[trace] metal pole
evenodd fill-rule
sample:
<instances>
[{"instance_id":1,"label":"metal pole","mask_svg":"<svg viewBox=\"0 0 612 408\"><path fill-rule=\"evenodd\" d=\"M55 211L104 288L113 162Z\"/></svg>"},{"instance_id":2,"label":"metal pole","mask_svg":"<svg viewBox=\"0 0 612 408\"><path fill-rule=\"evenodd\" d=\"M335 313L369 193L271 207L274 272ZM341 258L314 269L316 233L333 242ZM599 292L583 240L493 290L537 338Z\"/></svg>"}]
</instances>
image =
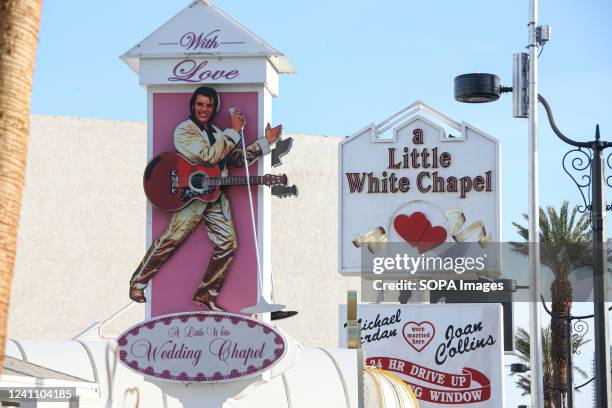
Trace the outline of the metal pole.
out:
<instances>
[{"instance_id":1,"label":"metal pole","mask_svg":"<svg viewBox=\"0 0 612 408\"><path fill-rule=\"evenodd\" d=\"M573 373L573 344L571 334L572 330L571 326L572 322L571 315L566 318L566 339L567 361L566 368L567 366L567 408L574 408L574 396Z\"/></svg>"},{"instance_id":2,"label":"metal pole","mask_svg":"<svg viewBox=\"0 0 612 408\"><path fill-rule=\"evenodd\" d=\"M538 140L537 130L538 118L538 95L537 82L538 74L536 34L537 16L537 0L530 0L529 43L529 124L528 128L529 158L528 178L529 188L528 200L529 232L529 258L530 316L530 351L531 387L531 407L544 407L543 374L543 365L539 300L539 269L540 259L539 236L539 196L538 191L539 187Z\"/></svg>"},{"instance_id":3,"label":"metal pole","mask_svg":"<svg viewBox=\"0 0 612 408\"><path fill-rule=\"evenodd\" d=\"M592 173L592 215L593 237L593 269L595 342L595 370L596 384L595 401L598 408L609 408L611 390L610 375L610 358L608 328L608 311L606 299L607 289L607 264L605 242L606 225L605 220L605 212L606 208L604 190L603 158L602 151L606 146L599 139L599 125L596 129L596 139L592 146L593 158L591 165Z\"/></svg>"}]
</instances>

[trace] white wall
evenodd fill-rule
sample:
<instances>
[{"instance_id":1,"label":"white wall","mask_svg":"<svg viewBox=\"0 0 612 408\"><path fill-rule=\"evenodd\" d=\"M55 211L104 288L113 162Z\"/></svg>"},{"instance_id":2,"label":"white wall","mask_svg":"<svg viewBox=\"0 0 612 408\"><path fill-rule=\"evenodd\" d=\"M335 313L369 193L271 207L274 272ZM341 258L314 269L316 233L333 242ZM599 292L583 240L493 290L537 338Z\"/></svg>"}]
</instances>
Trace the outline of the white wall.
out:
<instances>
[{"instance_id":1,"label":"white wall","mask_svg":"<svg viewBox=\"0 0 612 408\"><path fill-rule=\"evenodd\" d=\"M273 170L286 172L291 183L295 183L299 189L299 196L295 199L273 199L272 210L272 259L273 276L276 284L277 302L287 305L289 309L297 310L301 313L293 318L281 321L280 325L297 339L311 345L337 346L338 322L338 303L346 303L346 292L350 289L360 290L360 278L344 278L338 272L338 216L338 167L337 162L339 137L292 135L294 139L294 145L291 152L283 158L283 165Z\"/></svg>"},{"instance_id":2,"label":"white wall","mask_svg":"<svg viewBox=\"0 0 612 408\"><path fill-rule=\"evenodd\" d=\"M145 123L50 116L33 116L32 120L27 169L9 321L9 337L24 339L69 339L97 320L103 320L130 302L127 295L129 278L145 252L145 229L146 201L141 184L141 175L146 163L146 127ZM278 302L300 312L299 316L278 323L293 336L306 345L337 346L338 303L344 302L347 289L359 289L359 280L343 278L337 273L337 147L340 138L316 136L294 135L294 149L283 158L284 166L272 169L276 173L287 173L290 182L299 185L299 198L272 199L272 264ZM104 331L111 336L144 317L143 305L137 305Z\"/></svg>"}]
</instances>

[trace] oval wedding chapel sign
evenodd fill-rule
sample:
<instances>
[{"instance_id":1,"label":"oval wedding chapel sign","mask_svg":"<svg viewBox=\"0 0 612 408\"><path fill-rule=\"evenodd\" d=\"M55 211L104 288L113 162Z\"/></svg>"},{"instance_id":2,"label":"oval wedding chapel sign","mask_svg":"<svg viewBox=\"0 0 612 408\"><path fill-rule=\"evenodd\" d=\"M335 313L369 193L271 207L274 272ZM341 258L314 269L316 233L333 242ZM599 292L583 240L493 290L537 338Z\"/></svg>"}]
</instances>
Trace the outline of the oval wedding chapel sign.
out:
<instances>
[{"instance_id":1,"label":"oval wedding chapel sign","mask_svg":"<svg viewBox=\"0 0 612 408\"><path fill-rule=\"evenodd\" d=\"M206 312L208 313L185 313L161 316L134 326L121 335L118 340L120 361L131 369L140 373L160 380L180 382L198 382L202 383L225 382L253 377L268 369L278 362L286 354L287 344L283 336L273 328L257 320L235 314Z\"/></svg>"}]
</instances>

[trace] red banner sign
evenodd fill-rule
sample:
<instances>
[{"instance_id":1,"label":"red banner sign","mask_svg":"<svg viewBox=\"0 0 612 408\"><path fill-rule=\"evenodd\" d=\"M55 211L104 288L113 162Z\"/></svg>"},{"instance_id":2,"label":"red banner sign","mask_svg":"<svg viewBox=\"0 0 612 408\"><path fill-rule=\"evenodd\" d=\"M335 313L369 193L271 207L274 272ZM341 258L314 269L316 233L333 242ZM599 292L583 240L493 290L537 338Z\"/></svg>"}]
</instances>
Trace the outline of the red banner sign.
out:
<instances>
[{"instance_id":1,"label":"red banner sign","mask_svg":"<svg viewBox=\"0 0 612 408\"><path fill-rule=\"evenodd\" d=\"M474 403L489 400L491 396L491 384L489 379L481 372L472 368L464 368L462 374L448 373L427 368L401 359L385 357L369 357L365 364L378 368L401 374L435 386L451 388L450 390L432 388L406 381L410 386L419 400L435 403L454 404Z\"/></svg>"}]
</instances>

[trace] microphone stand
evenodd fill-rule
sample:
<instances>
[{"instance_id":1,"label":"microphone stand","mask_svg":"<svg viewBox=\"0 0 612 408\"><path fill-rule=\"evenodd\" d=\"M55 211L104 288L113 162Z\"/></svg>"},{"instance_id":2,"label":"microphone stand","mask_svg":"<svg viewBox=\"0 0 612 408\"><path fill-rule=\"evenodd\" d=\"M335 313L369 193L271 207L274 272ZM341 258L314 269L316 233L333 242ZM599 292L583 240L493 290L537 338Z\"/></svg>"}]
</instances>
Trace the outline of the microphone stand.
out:
<instances>
[{"instance_id":1,"label":"microphone stand","mask_svg":"<svg viewBox=\"0 0 612 408\"><path fill-rule=\"evenodd\" d=\"M246 143L243 132L244 124L240 130L240 134L242 142L242 148L245 171L247 179L247 188L251 218L251 223L256 254L257 270L257 278L258 300L256 304L242 309L240 312L250 314L257 314L278 312L284 309L286 305L282 305L268 302L263 295L263 288L262 282L263 278L262 274L257 233L256 229L255 218L252 195L250 184L250 179L246 149ZM231 107L229 110L230 114L234 114L239 110L235 107Z\"/></svg>"}]
</instances>

